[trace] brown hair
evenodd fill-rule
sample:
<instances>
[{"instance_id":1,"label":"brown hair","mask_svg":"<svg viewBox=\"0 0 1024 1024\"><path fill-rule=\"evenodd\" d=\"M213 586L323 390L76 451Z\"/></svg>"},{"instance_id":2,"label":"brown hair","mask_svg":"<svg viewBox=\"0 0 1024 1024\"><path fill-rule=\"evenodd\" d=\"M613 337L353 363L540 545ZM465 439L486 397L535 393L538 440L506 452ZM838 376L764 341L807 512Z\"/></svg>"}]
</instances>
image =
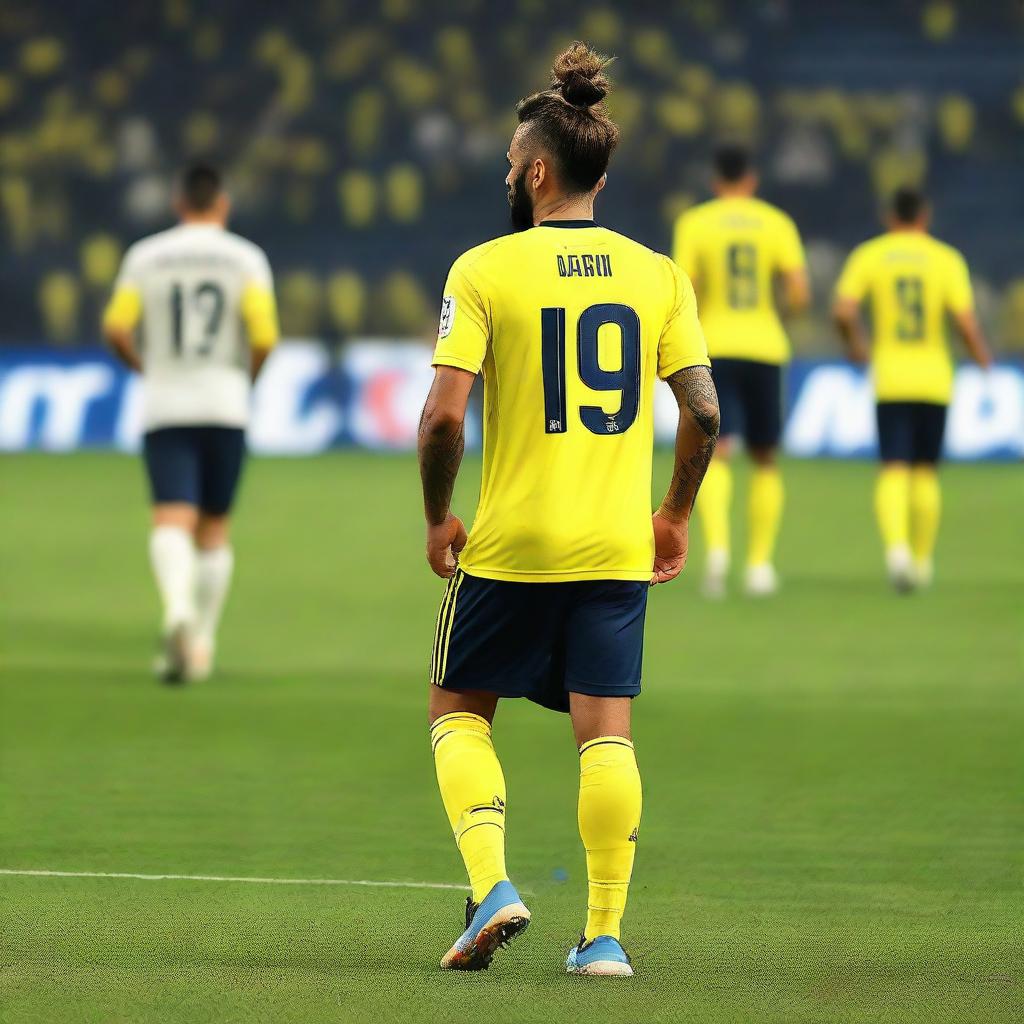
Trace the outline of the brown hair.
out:
<instances>
[{"instance_id":1,"label":"brown hair","mask_svg":"<svg viewBox=\"0 0 1024 1024\"><path fill-rule=\"evenodd\" d=\"M553 65L551 88L520 101L516 109L520 123L528 126L529 136L552 156L559 179L572 191L589 192L605 172L619 136L618 127L608 116L602 103L611 86L603 71L611 59L592 51L584 42L576 41L556 57Z\"/></svg>"}]
</instances>

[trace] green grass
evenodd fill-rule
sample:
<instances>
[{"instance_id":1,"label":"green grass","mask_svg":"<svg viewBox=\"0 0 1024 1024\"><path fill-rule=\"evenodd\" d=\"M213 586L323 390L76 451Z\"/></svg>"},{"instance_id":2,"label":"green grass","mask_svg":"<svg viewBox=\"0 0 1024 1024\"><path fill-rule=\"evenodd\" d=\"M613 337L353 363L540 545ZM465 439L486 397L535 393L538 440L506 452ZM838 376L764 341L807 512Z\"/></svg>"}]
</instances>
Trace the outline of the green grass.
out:
<instances>
[{"instance_id":1,"label":"green grass","mask_svg":"<svg viewBox=\"0 0 1024 1024\"><path fill-rule=\"evenodd\" d=\"M459 891L0 877L0 1019L7 1024L437 1021L818 1022L1012 1022L1024 1018L1022 861L1024 536L1019 468L950 466L937 586L929 593L901 599L884 588L870 509L871 466L793 462L780 560L786 586L777 601L704 603L696 592L699 544L688 577L651 595L644 694L635 707L635 731L645 783L645 815L624 937L638 971L629 984L566 978L561 964L583 921L585 874L575 826L576 760L567 719L515 701L500 709L494 737L509 781L509 870L530 896L535 926L482 976L444 976L436 963L462 925ZM145 558L146 517L141 471L135 459L99 455L6 457L0 465L0 868L462 882L463 874L435 788L425 729L426 668L439 586L422 561L416 472L410 459L349 455L251 464L237 525L238 573L221 640L222 676L203 688L163 689L146 676L157 610ZM469 462L460 508L470 513L477 466Z\"/></svg>"}]
</instances>

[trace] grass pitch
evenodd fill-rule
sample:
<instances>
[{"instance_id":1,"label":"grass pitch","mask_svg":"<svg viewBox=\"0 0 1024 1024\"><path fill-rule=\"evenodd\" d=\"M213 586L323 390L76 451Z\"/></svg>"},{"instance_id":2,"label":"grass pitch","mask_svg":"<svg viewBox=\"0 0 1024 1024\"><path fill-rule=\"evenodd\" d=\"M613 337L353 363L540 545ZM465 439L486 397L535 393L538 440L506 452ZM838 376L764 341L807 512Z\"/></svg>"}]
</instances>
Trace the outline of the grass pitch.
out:
<instances>
[{"instance_id":1,"label":"grass pitch","mask_svg":"<svg viewBox=\"0 0 1024 1024\"><path fill-rule=\"evenodd\" d=\"M535 911L532 929L480 976L442 975L436 963L461 928L463 892L433 889L0 876L0 1019L7 1024L458 1021L927 1022L1006 1023L1024 1018L1022 859L1022 626L1024 555L1019 468L950 466L937 583L932 592L902 599L884 588L870 508L871 466L791 462L780 564L786 586L776 601L706 603L697 596L698 541L687 577L651 595L644 694L635 707L635 732L645 787L644 822L623 937L638 970L631 983L566 978L561 964L582 926L586 876L575 824L577 765L567 719L514 701L500 708L494 736L508 779L509 868ZM282 878L462 883L463 874L432 779L424 707L430 641L440 586L422 561L418 485L411 459L344 454L307 461L252 462L237 519L237 580L222 632L220 678L199 688L163 689L147 677L157 609L145 557L146 520L141 469L134 459L109 455L5 457L0 465L0 700L0 868ZM467 463L459 510L471 514L477 465ZM668 478L668 459L659 457L658 487Z\"/></svg>"}]
</instances>

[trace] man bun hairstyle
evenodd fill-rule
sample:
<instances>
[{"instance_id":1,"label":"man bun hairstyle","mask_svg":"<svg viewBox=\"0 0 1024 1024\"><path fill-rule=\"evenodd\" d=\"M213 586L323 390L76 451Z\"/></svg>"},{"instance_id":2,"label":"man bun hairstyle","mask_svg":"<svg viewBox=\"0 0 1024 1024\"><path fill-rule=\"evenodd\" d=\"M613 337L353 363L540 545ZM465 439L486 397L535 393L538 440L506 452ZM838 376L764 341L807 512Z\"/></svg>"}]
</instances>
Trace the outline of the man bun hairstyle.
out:
<instances>
[{"instance_id":1,"label":"man bun hairstyle","mask_svg":"<svg viewBox=\"0 0 1024 1024\"><path fill-rule=\"evenodd\" d=\"M610 157L619 140L618 127L607 114L602 102L610 90L610 83L604 72L611 59L595 52L582 42L576 41L554 59L551 87L520 101L516 109L521 124L526 125L530 139L544 149L553 159L557 176L566 187L574 192L589 192L606 172Z\"/></svg>"},{"instance_id":2,"label":"man bun hairstyle","mask_svg":"<svg viewBox=\"0 0 1024 1024\"><path fill-rule=\"evenodd\" d=\"M892 202L892 213L897 221L904 224L912 224L918 221L926 205L926 198L920 190L909 187L902 187L894 194Z\"/></svg>"},{"instance_id":3,"label":"man bun hairstyle","mask_svg":"<svg viewBox=\"0 0 1024 1024\"><path fill-rule=\"evenodd\" d=\"M206 212L213 206L222 190L222 178L218 169L207 163L196 163L191 165L184 171L181 181L181 193L185 206L190 210L197 212Z\"/></svg>"},{"instance_id":4,"label":"man bun hairstyle","mask_svg":"<svg viewBox=\"0 0 1024 1024\"><path fill-rule=\"evenodd\" d=\"M573 106L588 108L601 102L610 90L610 82L603 72L611 60L591 50L583 42L577 41L555 58L552 69L551 90L561 91L563 98Z\"/></svg>"}]
</instances>

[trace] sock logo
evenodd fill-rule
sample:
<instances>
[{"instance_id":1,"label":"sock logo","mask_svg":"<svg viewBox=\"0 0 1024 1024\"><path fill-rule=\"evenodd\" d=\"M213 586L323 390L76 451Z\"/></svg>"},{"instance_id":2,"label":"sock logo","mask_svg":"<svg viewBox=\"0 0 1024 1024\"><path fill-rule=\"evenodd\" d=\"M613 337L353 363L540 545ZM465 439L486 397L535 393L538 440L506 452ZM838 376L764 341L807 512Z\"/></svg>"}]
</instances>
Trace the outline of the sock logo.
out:
<instances>
[{"instance_id":1,"label":"sock logo","mask_svg":"<svg viewBox=\"0 0 1024 1024\"><path fill-rule=\"evenodd\" d=\"M496 794L492 802L488 804L477 805L468 809L468 814L473 814L483 812L495 811L503 816L506 803Z\"/></svg>"},{"instance_id":2,"label":"sock logo","mask_svg":"<svg viewBox=\"0 0 1024 1024\"><path fill-rule=\"evenodd\" d=\"M634 843L638 842L638 832L639 830L637 826L631 833L628 838L628 841Z\"/></svg>"}]
</instances>

